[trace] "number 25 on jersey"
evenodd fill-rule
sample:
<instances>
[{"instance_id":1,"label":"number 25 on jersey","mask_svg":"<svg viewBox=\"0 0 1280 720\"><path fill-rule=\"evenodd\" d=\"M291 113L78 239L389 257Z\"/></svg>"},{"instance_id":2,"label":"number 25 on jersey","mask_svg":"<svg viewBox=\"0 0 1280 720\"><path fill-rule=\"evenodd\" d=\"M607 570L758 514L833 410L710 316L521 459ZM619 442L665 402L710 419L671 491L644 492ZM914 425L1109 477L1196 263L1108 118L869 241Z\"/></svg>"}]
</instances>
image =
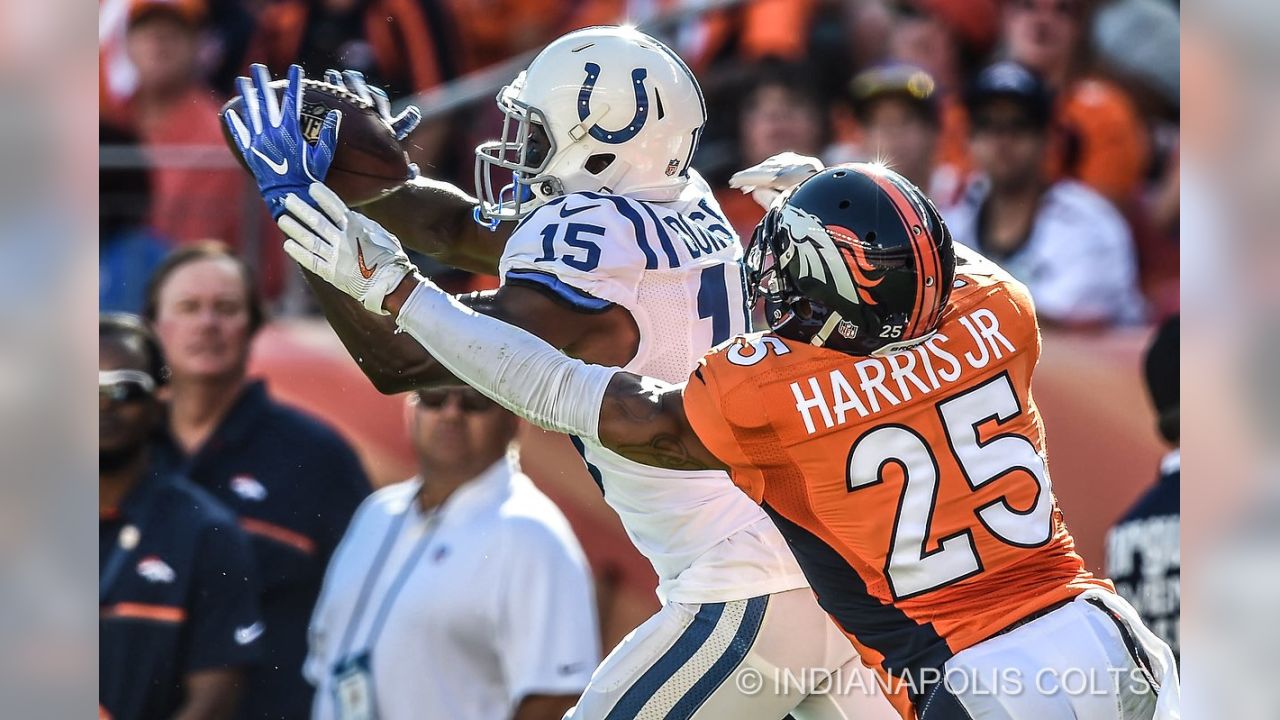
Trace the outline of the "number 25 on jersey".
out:
<instances>
[{"instance_id":1,"label":"number 25 on jersey","mask_svg":"<svg viewBox=\"0 0 1280 720\"><path fill-rule=\"evenodd\" d=\"M937 508L939 492L939 466L936 452L917 431L904 425L887 423L862 434L853 444L847 462L847 489L852 493L883 483L886 465L898 465L904 480L884 571L895 599L900 600L941 588L982 572L983 566L970 528L938 540L935 549L926 547ZM935 405L948 448L972 491L1013 473L1026 472L1036 483L1035 498L1029 510L1016 510L1003 495L972 510L978 522L1002 543L1023 548L1035 548L1049 541L1052 534L1052 498L1045 463L1030 440L1017 433L999 433L983 441L978 428L993 420L1000 427L1023 413L1008 373L1003 373Z\"/></svg>"}]
</instances>

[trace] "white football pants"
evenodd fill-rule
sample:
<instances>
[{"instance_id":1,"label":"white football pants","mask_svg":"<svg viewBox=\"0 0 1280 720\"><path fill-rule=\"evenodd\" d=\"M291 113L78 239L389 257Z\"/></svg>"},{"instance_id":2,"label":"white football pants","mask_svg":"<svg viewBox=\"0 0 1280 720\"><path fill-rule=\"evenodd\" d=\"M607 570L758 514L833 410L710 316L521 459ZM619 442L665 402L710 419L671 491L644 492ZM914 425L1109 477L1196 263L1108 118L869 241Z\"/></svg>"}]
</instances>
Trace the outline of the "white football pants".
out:
<instances>
[{"instance_id":1,"label":"white football pants","mask_svg":"<svg viewBox=\"0 0 1280 720\"><path fill-rule=\"evenodd\" d=\"M777 720L790 714L797 720L898 720L898 716L882 693L871 670L864 668L849 641L819 606L810 588L802 588L746 600L701 605L670 603L624 638L594 673L577 706L565 716L566 720Z\"/></svg>"},{"instance_id":2,"label":"white football pants","mask_svg":"<svg viewBox=\"0 0 1280 720\"><path fill-rule=\"evenodd\" d=\"M952 697L936 692L918 707L920 720L1177 720L1180 716L1180 692L1176 665L1171 649L1144 626L1131 604L1111 592L1090 590L1064 606L1040 618L959 652L945 664L945 686Z\"/></svg>"}]
</instances>

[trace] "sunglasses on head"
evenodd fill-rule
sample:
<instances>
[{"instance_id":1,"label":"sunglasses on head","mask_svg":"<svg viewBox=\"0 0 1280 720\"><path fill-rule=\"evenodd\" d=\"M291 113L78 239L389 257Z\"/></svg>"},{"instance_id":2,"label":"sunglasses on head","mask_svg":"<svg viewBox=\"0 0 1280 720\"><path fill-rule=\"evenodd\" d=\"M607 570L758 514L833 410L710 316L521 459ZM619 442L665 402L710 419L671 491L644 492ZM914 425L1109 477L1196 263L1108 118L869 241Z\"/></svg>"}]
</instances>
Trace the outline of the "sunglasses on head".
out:
<instances>
[{"instance_id":1,"label":"sunglasses on head","mask_svg":"<svg viewBox=\"0 0 1280 720\"><path fill-rule=\"evenodd\" d=\"M415 393L417 403L420 409L438 410L444 407L452 397L457 397L461 410L468 413L483 412L496 408L497 404L482 394L470 388L453 388L455 389L422 390Z\"/></svg>"},{"instance_id":2,"label":"sunglasses on head","mask_svg":"<svg viewBox=\"0 0 1280 720\"><path fill-rule=\"evenodd\" d=\"M137 370L111 370L99 372L99 395L106 398L115 403L127 403L140 401L153 396L156 388L155 380L148 373Z\"/></svg>"}]
</instances>

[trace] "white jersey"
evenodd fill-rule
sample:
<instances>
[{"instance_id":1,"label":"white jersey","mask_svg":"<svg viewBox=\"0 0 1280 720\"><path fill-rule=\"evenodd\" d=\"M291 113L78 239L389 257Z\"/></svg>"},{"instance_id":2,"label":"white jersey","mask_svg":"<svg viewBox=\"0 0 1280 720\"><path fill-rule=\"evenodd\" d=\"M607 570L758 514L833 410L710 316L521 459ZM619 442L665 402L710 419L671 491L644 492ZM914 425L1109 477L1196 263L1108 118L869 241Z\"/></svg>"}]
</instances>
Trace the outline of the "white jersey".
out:
<instances>
[{"instance_id":1,"label":"white jersey","mask_svg":"<svg viewBox=\"0 0 1280 720\"><path fill-rule=\"evenodd\" d=\"M1139 288L1136 256L1128 224L1111 203L1091 188L1072 179L1055 182L1045 193L1039 205L1026 243L1009 256L997 259L1000 266L1029 288L1039 317L1062 321L1134 322L1142 318L1144 303ZM991 189L988 181L975 182L960 203L944 211L944 218L955 242L981 251L981 212Z\"/></svg>"},{"instance_id":2,"label":"white jersey","mask_svg":"<svg viewBox=\"0 0 1280 720\"><path fill-rule=\"evenodd\" d=\"M615 195L580 192L552 200L523 219L507 243L499 268L503 283L537 283L583 312L602 311L614 303L630 311L640 333L637 353L623 369L674 384L683 383L710 347L749 330L741 243L702 178L691 172L691 182L680 198L672 202L651 202ZM660 469L632 462L597 444L573 438L608 504L618 513L633 544L652 563L659 578L658 595L663 602L702 603L727 602L803 587L807 584L786 543L761 508L734 486L721 471L684 472Z\"/></svg>"},{"instance_id":3,"label":"white jersey","mask_svg":"<svg viewBox=\"0 0 1280 720\"><path fill-rule=\"evenodd\" d=\"M416 500L423 481L417 478L384 487L367 498L355 514L331 560L309 626L309 647L303 673L316 688L311 720L350 718L341 706L344 669L362 657L380 720L447 717L451 720L487 720L511 717L524 697L537 694L578 695L586 687L599 658L599 639L592 579L582 550L559 509L505 458L457 489L438 509L425 513Z\"/></svg>"}]
</instances>

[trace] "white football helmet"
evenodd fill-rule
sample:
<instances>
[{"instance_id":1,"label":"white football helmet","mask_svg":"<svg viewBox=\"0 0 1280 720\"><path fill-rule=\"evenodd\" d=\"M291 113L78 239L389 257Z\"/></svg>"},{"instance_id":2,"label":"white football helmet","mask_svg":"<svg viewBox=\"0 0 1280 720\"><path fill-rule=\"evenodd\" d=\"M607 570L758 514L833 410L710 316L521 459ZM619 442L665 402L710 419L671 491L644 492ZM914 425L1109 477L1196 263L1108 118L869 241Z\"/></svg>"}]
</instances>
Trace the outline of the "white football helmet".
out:
<instances>
[{"instance_id":1,"label":"white football helmet","mask_svg":"<svg viewBox=\"0 0 1280 720\"><path fill-rule=\"evenodd\" d=\"M518 219L551 198L569 193L589 191L624 194L646 200L663 201L676 199L688 181L688 167L706 120L705 102L698 82L685 63L661 42L629 26L597 26L568 33L547 46L515 80L498 94L497 103L505 116L502 138L476 147L476 186L480 214L492 221Z\"/></svg>"}]
</instances>

